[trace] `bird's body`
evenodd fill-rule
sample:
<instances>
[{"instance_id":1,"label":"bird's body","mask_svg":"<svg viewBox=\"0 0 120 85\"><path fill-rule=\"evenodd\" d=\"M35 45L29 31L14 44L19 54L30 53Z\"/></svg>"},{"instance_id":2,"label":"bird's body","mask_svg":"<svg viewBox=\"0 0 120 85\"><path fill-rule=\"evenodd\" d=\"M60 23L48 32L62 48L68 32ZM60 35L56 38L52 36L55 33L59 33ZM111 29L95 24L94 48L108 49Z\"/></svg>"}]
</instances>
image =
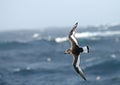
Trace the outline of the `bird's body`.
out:
<instances>
[{"instance_id":1,"label":"bird's body","mask_svg":"<svg viewBox=\"0 0 120 85\"><path fill-rule=\"evenodd\" d=\"M89 51L89 50L88 46L82 47L83 48L79 47L79 46L77 41L75 37L74 38L74 33L76 28L78 24L77 22L73 27L68 36L68 38L70 42L71 46L65 53L66 54L71 54L73 57L73 64L74 68L79 75L85 80L86 80L86 79L80 67L79 68L80 60L80 54L84 52L84 53L88 53Z\"/></svg>"}]
</instances>

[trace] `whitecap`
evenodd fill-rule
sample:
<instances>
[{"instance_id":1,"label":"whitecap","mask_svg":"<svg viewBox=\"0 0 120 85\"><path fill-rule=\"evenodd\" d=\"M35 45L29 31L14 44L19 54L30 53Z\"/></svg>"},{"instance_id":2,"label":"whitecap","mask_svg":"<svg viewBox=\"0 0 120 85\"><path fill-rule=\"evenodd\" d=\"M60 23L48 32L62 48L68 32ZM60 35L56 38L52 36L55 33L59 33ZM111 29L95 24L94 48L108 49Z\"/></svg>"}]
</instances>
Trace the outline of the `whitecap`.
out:
<instances>
[{"instance_id":1,"label":"whitecap","mask_svg":"<svg viewBox=\"0 0 120 85\"><path fill-rule=\"evenodd\" d=\"M100 80L101 78L101 76L97 76L96 79L96 80Z\"/></svg>"},{"instance_id":2,"label":"whitecap","mask_svg":"<svg viewBox=\"0 0 120 85\"><path fill-rule=\"evenodd\" d=\"M34 33L32 36L33 40L34 39L40 40L41 38L39 33Z\"/></svg>"},{"instance_id":3,"label":"whitecap","mask_svg":"<svg viewBox=\"0 0 120 85\"><path fill-rule=\"evenodd\" d=\"M51 58L47 58L47 61L50 62L51 62L52 59Z\"/></svg>"},{"instance_id":4,"label":"whitecap","mask_svg":"<svg viewBox=\"0 0 120 85\"><path fill-rule=\"evenodd\" d=\"M120 35L120 31L98 31L98 32L81 32L81 33L75 33L75 36L76 38L90 38L90 39L96 39L95 37L108 37L108 36ZM67 37L57 37L57 38L55 38L55 40L58 43L64 42L67 41L68 39ZM98 39L98 38L97 39Z\"/></svg>"},{"instance_id":5,"label":"whitecap","mask_svg":"<svg viewBox=\"0 0 120 85\"><path fill-rule=\"evenodd\" d=\"M20 72L22 70L20 68L16 68L15 67L14 72Z\"/></svg>"},{"instance_id":6,"label":"whitecap","mask_svg":"<svg viewBox=\"0 0 120 85\"><path fill-rule=\"evenodd\" d=\"M35 38L39 37L39 33L35 33L34 35L33 33L33 38Z\"/></svg>"},{"instance_id":7,"label":"whitecap","mask_svg":"<svg viewBox=\"0 0 120 85\"><path fill-rule=\"evenodd\" d=\"M31 70L33 68L29 67L26 67L26 70Z\"/></svg>"},{"instance_id":8,"label":"whitecap","mask_svg":"<svg viewBox=\"0 0 120 85\"><path fill-rule=\"evenodd\" d=\"M74 35L78 38L83 38L96 37L98 36L103 37L109 36L120 35L120 31L106 31L102 32L103 31L99 32L89 32L77 33Z\"/></svg>"},{"instance_id":9,"label":"whitecap","mask_svg":"<svg viewBox=\"0 0 120 85\"><path fill-rule=\"evenodd\" d=\"M64 42L68 40L67 37L58 37L54 40L58 43Z\"/></svg>"},{"instance_id":10,"label":"whitecap","mask_svg":"<svg viewBox=\"0 0 120 85\"><path fill-rule=\"evenodd\" d=\"M114 59L117 57L115 56L117 55L113 54L112 53L111 58L115 58Z\"/></svg>"}]
</instances>

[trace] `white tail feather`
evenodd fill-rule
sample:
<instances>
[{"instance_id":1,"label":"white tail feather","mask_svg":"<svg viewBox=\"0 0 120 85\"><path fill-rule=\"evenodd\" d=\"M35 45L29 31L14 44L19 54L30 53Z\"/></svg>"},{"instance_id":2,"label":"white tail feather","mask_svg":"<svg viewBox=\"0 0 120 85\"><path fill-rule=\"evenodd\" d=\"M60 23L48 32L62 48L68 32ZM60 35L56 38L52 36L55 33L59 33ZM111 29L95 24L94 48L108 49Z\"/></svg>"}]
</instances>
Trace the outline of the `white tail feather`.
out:
<instances>
[{"instance_id":1,"label":"white tail feather","mask_svg":"<svg viewBox=\"0 0 120 85\"><path fill-rule=\"evenodd\" d=\"M82 47L83 49L83 53L89 53L89 47L87 46Z\"/></svg>"}]
</instances>

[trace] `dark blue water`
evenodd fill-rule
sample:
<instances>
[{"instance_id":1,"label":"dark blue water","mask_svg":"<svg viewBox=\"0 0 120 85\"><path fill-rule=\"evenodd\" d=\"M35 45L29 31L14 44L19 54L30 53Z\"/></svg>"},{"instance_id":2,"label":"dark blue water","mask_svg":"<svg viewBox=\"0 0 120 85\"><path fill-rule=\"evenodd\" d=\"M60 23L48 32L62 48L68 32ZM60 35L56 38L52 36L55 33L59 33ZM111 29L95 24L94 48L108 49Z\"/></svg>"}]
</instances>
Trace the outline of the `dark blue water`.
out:
<instances>
[{"instance_id":1,"label":"dark blue water","mask_svg":"<svg viewBox=\"0 0 120 85\"><path fill-rule=\"evenodd\" d=\"M78 28L76 36L81 47L82 46L88 45L90 49L90 53L81 55L81 63L80 65L88 81L84 81L75 71L72 65L72 59L71 55L64 55L64 51L68 48L69 48L69 43L66 39L67 33L68 33L70 29L66 28L66 30L68 29L68 31L64 31L62 29L58 31L56 30L46 31L17 31L1 32L0 35L0 85L108 85L106 84L113 85L119 85L120 83L120 26L112 26L114 27L100 28L88 28L84 29Z\"/></svg>"}]
</instances>

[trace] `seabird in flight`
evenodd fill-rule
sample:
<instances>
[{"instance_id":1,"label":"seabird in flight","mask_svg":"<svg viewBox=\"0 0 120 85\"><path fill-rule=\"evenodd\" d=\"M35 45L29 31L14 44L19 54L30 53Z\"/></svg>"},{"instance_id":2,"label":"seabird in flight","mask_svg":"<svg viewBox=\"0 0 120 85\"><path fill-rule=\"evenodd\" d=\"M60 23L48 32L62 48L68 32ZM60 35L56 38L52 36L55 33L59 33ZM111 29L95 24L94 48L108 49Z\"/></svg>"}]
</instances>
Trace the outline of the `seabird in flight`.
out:
<instances>
[{"instance_id":1,"label":"seabird in flight","mask_svg":"<svg viewBox=\"0 0 120 85\"><path fill-rule=\"evenodd\" d=\"M77 22L73 27L69 33L68 37L71 47L65 51L65 54L71 54L73 57L73 66L76 72L85 80L86 80L86 79L79 65L80 63L80 54L83 53L89 53L89 47L88 46L80 47L79 46L77 41L74 35L76 28L78 24Z\"/></svg>"}]
</instances>

